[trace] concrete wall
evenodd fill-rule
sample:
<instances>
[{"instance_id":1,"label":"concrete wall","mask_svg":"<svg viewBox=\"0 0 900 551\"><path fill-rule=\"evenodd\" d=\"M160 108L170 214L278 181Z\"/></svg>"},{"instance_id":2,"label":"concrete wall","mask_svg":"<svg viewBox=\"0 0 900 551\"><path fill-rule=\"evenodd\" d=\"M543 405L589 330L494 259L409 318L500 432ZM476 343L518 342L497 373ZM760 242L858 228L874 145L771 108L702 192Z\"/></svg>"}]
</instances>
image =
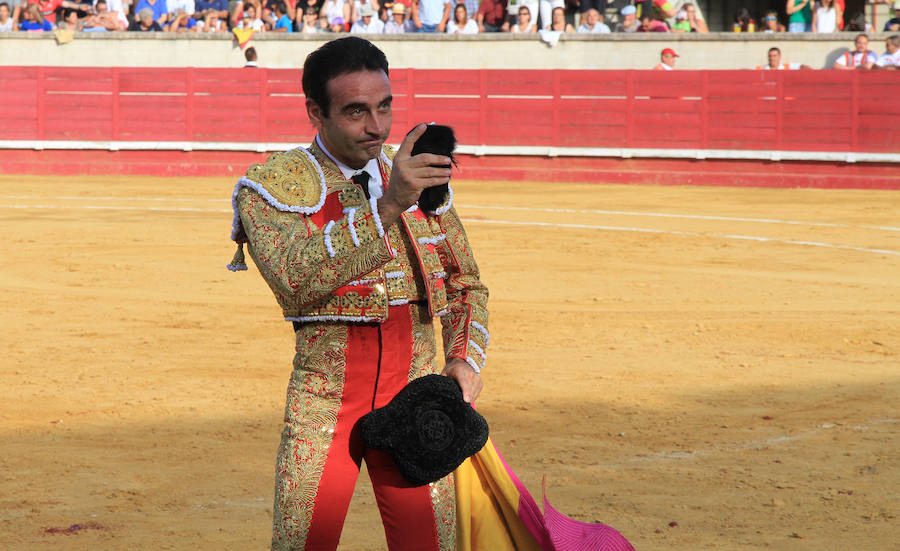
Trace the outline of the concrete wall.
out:
<instances>
[{"instance_id":1,"label":"concrete wall","mask_svg":"<svg viewBox=\"0 0 900 551\"><path fill-rule=\"evenodd\" d=\"M681 69L748 69L765 63L768 47L780 46L786 61L803 63L815 68L829 67L835 58L852 46L854 35L850 33L828 35L806 34L755 35L724 33L678 35L680 34L655 34L563 35L554 47L533 36L506 35L442 36L401 35L370 37L385 51L392 67L403 68L410 67L448 69L459 68L517 69L651 69L658 63L660 49L672 46L680 56L677 67ZM0 66L61 66L238 67L243 65L243 54L230 34L185 36L166 33L76 33L73 41L59 45L52 33L24 33L0 33ZM270 33L255 37L251 43L258 51L261 66L275 68L300 68L307 54L334 34L324 38ZM883 52L885 34L872 34L872 49Z\"/></svg>"}]
</instances>

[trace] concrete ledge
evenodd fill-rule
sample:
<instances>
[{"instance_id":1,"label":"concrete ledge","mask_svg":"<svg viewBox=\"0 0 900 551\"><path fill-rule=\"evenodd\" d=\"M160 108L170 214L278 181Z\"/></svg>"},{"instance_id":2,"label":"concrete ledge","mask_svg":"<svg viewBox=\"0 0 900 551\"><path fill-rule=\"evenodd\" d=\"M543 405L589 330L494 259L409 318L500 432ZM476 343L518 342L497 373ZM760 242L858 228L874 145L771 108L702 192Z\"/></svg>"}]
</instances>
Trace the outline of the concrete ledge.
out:
<instances>
[{"instance_id":1,"label":"concrete ledge","mask_svg":"<svg viewBox=\"0 0 900 551\"><path fill-rule=\"evenodd\" d=\"M829 68L836 58L852 46L854 33L818 34L745 34L723 33L697 34L622 34L594 35L564 34L553 47L534 36L493 33L481 35L376 35L368 36L385 51L393 68L476 69L650 69L656 66L661 48L672 47L680 54L678 69L751 69L765 62L768 47L781 47L785 61L801 63L817 68ZM74 41L58 46L54 33L0 33L0 66L241 67L244 55L230 33L215 35L193 35L169 33L75 33ZM306 56L320 44L338 35L269 34L256 35L251 43L258 50L261 66L273 68L300 68ZM889 33L871 33L872 45L879 54Z\"/></svg>"}]
</instances>

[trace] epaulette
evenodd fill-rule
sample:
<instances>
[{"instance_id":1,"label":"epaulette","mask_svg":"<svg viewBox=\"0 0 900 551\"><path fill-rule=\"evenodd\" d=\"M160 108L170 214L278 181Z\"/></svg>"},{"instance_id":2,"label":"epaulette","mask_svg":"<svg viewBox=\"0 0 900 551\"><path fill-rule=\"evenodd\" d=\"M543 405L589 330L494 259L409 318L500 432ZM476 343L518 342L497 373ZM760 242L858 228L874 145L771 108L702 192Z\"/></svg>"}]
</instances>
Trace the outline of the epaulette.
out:
<instances>
[{"instance_id":1,"label":"epaulette","mask_svg":"<svg viewBox=\"0 0 900 551\"><path fill-rule=\"evenodd\" d=\"M252 165L248 170L245 177L240 179L239 186L250 187L261 194L270 203L279 210L312 214L318 211L324 203L326 191L325 177L321 167L313 155L302 147L270 155L265 163Z\"/></svg>"},{"instance_id":2,"label":"epaulette","mask_svg":"<svg viewBox=\"0 0 900 551\"><path fill-rule=\"evenodd\" d=\"M232 198L233 218L231 237L238 245L234 258L227 266L230 271L242 271L247 269L242 246L246 239L241 223L237 201L238 195L242 188L248 188L257 192L270 204L279 210L287 212L295 212L309 215L318 212L324 204L327 190L325 176L319 163L311 153L301 147L289 151L272 154L265 163L251 166L244 177L240 178L235 187Z\"/></svg>"}]
</instances>

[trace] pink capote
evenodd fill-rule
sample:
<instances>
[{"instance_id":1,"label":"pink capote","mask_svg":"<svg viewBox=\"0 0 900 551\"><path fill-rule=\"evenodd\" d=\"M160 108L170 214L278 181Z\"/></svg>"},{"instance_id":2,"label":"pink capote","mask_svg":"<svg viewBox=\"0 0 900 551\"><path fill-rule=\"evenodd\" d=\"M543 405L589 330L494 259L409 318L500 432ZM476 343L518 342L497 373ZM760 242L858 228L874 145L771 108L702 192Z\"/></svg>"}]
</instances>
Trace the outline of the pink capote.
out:
<instances>
[{"instance_id":1,"label":"pink capote","mask_svg":"<svg viewBox=\"0 0 900 551\"><path fill-rule=\"evenodd\" d=\"M455 471L457 506L457 548L462 551L634 551L633 547L615 528L599 523L586 523L569 518L554 509L547 498L545 488L543 497L545 512L541 512L535 501L489 439L483 449L468 459Z\"/></svg>"}]
</instances>

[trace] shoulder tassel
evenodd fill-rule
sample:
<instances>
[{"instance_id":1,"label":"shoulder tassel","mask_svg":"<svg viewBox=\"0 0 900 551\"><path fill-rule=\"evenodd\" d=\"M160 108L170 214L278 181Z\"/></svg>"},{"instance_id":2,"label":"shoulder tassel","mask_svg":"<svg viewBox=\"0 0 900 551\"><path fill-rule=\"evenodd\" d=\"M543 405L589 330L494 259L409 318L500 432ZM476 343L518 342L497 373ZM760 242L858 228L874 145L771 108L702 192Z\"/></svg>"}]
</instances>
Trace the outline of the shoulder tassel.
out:
<instances>
[{"instance_id":1,"label":"shoulder tassel","mask_svg":"<svg viewBox=\"0 0 900 551\"><path fill-rule=\"evenodd\" d=\"M231 262L226 266L229 270L234 272L239 271L245 271L248 269L246 264L245 259L243 248L243 243L238 243L236 251Z\"/></svg>"}]
</instances>

